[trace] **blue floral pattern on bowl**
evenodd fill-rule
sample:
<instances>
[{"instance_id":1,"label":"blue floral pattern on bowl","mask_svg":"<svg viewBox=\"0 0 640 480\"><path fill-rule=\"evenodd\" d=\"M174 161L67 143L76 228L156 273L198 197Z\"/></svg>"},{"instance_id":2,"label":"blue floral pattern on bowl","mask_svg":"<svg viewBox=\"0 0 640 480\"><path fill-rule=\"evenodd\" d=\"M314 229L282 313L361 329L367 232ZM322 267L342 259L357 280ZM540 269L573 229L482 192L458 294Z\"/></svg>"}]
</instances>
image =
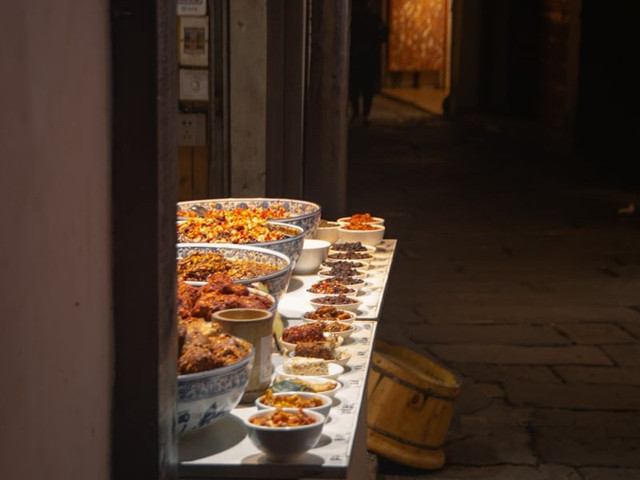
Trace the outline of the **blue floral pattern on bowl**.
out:
<instances>
[{"instance_id":1,"label":"blue floral pattern on bowl","mask_svg":"<svg viewBox=\"0 0 640 480\"><path fill-rule=\"evenodd\" d=\"M313 239L321 218L321 208L318 204L307 201L294 199L276 198L222 198L220 199L209 199L192 201L178 202L177 209L180 210L200 212L210 210L231 210L237 208L262 208L266 209L270 207L278 206L283 208L290 213L290 217L273 219L278 222L298 226L304 229L304 237Z\"/></svg>"},{"instance_id":2,"label":"blue floral pattern on bowl","mask_svg":"<svg viewBox=\"0 0 640 480\"><path fill-rule=\"evenodd\" d=\"M293 269L293 264L289 256L274 250L250 245L182 243L177 245L177 258L181 259L195 253L217 253L229 260L250 260L275 267L277 271L266 275L234 280L235 283L258 287L261 283L278 301L282 298L288 289ZM191 281L187 283L195 285L202 285L207 282Z\"/></svg>"},{"instance_id":3,"label":"blue floral pattern on bowl","mask_svg":"<svg viewBox=\"0 0 640 480\"><path fill-rule=\"evenodd\" d=\"M182 375L178 375L178 390L177 415L178 433L185 434L212 424L232 411L239 403L243 395L249 380L249 375L254 361L255 351L252 347L249 355L235 364L197 373Z\"/></svg>"},{"instance_id":4,"label":"blue floral pattern on bowl","mask_svg":"<svg viewBox=\"0 0 640 480\"><path fill-rule=\"evenodd\" d=\"M304 241L305 237L303 228L299 226L277 222L268 221L272 226L274 230L281 230L285 232L285 237L279 240L262 242L244 243L241 245L251 245L268 249L285 254L290 258L293 266L294 267L302 251ZM187 243L189 242L179 238L179 243ZM178 227L184 220L177 220ZM202 242L202 244L215 244L211 243ZM229 244L236 244L229 241Z\"/></svg>"}]
</instances>

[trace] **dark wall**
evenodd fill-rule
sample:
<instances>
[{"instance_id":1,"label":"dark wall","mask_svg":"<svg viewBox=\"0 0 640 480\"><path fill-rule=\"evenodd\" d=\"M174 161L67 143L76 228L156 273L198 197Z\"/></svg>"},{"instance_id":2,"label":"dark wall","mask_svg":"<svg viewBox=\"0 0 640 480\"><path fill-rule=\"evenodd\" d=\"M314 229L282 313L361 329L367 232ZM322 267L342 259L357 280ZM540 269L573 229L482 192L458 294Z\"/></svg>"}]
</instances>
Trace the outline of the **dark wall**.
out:
<instances>
[{"instance_id":1,"label":"dark wall","mask_svg":"<svg viewBox=\"0 0 640 480\"><path fill-rule=\"evenodd\" d=\"M615 7L584 0L581 20L581 47L575 143L576 151L587 160L619 170L622 175L639 174L637 149L640 136L639 104L637 64L638 58L637 22L635 2L618 2Z\"/></svg>"},{"instance_id":2,"label":"dark wall","mask_svg":"<svg viewBox=\"0 0 640 480\"><path fill-rule=\"evenodd\" d=\"M566 121L565 99L567 95L567 62L569 19L568 0L531 0L525 1L493 0L482 2L479 41L480 61L479 84L479 108L490 113L504 114L520 118L542 121L553 124L561 124Z\"/></svg>"}]
</instances>

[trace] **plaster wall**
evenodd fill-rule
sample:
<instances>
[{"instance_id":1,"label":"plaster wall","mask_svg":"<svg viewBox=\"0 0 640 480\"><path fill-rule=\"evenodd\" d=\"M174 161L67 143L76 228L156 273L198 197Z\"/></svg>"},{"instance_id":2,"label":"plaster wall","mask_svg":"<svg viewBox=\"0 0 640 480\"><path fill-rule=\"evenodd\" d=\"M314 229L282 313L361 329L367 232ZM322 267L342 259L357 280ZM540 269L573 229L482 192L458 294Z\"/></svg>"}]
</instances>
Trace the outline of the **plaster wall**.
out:
<instances>
[{"instance_id":1,"label":"plaster wall","mask_svg":"<svg viewBox=\"0 0 640 480\"><path fill-rule=\"evenodd\" d=\"M0 410L0 462L3 479L110 479L110 426L112 367L110 268L110 166L108 2L90 2L32 0L28 2L5 2L0 20L0 84L0 160L0 210L4 222L0 239L1 284L0 305L0 363L4 368Z\"/></svg>"}]
</instances>

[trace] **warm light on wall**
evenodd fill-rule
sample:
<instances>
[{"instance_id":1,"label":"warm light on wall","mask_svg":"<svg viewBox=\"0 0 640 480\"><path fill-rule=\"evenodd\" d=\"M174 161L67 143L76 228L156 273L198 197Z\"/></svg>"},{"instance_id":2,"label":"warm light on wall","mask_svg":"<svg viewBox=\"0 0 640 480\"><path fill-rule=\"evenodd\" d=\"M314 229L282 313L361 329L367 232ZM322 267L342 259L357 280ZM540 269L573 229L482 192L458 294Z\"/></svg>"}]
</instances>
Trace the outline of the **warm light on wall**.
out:
<instances>
[{"instance_id":1,"label":"warm light on wall","mask_svg":"<svg viewBox=\"0 0 640 480\"><path fill-rule=\"evenodd\" d=\"M390 0L388 54L388 69L395 72L408 71L443 71L446 64L446 30L447 0Z\"/></svg>"}]
</instances>

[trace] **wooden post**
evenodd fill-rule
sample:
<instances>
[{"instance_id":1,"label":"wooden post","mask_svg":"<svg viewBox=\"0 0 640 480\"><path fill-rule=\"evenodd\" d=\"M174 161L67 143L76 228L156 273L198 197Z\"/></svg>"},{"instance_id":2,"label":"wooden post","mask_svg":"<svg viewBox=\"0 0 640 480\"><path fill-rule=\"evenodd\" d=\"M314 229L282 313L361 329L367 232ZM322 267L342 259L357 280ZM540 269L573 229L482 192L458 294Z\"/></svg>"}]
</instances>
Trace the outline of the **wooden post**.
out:
<instances>
[{"instance_id":1,"label":"wooden post","mask_svg":"<svg viewBox=\"0 0 640 480\"><path fill-rule=\"evenodd\" d=\"M305 108L305 134L303 188L305 199L319 203L323 210L323 218L334 219L344 215L346 206L348 121L347 116L349 37L351 2L342 0L310 0L310 37L308 84Z\"/></svg>"}]
</instances>

